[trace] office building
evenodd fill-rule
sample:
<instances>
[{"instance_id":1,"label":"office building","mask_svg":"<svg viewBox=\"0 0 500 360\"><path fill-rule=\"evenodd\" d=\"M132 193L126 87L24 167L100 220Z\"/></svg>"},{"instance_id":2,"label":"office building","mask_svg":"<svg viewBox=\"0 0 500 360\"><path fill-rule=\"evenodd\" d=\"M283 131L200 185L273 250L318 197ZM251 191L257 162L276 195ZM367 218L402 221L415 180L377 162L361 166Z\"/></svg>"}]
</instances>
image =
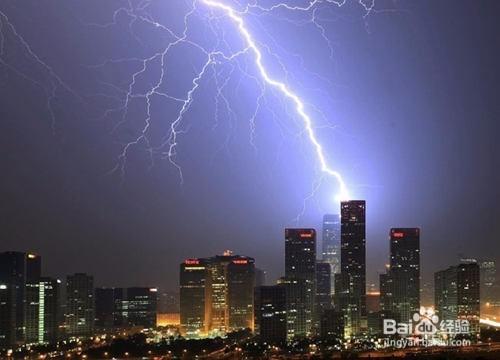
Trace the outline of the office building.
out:
<instances>
[{"instance_id":1,"label":"office building","mask_svg":"<svg viewBox=\"0 0 500 360\"><path fill-rule=\"evenodd\" d=\"M202 336L223 336L230 332L248 328L253 330L254 326L253 305L254 301L255 273L254 259L246 256L234 255L229 251L225 251L223 255L217 255L211 258L197 259L188 259L181 264L180 279L180 306L181 332L187 337L194 338Z\"/></svg>"},{"instance_id":2,"label":"office building","mask_svg":"<svg viewBox=\"0 0 500 360\"><path fill-rule=\"evenodd\" d=\"M230 332L245 329L254 330L254 307L255 270L254 259L246 257L235 257L227 266L227 296L228 318L228 328Z\"/></svg>"},{"instance_id":3,"label":"office building","mask_svg":"<svg viewBox=\"0 0 500 360\"><path fill-rule=\"evenodd\" d=\"M58 341L59 327L60 303L60 287L61 281L57 279L42 277L35 281L33 280L26 284L26 344L53 344Z\"/></svg>"},{"instance_id":4,"label":"office building","mask_svg":"<svg viewBox=\"0 0 500 360\"><path fill-rule=\"evenodd\" d=\"M381 298L384 311L392 313L396 315L396 320L407 323L420 308L420 230L417 228L392 228L390 231L390 263L386 274L383 274L380 279Z\"/></svg>"},{"instance_id":5,"label":"office building","mask_svg":"<svg viewBox=\"0 0 500 360\"><path fill-rule=\"evenodd\" d=\"M467 320L469 324L469 330L471 338L475 339L479 334L480 304L480 266L476 263L470 262L451 267L445 270L435 273L435 300L436 312L440 319L446 321Z\"/></svg>"},{"instance_id":6,"label":"office building","mask_svg":"<svg viewBox=\"0 0 500 360\"><path fill-rule=\"evenodd\" d=\"M15 285L8 284L0 282L0 349L11 349L16 342L16 289Z\"/></svg>"},{"instance_id":7,"label":"office building","mask_svg":"<svg viewBox=\"0 0 500 360\"><path fill-rule=\"evenodd\" d=\"M323 262L329 263L331 267L331 286L330 286L332 293L334 290L334 274L340 273L340 224L340 216L337 214L327 214L323 216L322 231L322 258Z\"/></svg>"},{"instance_id":8,"label":"office building","mask_svg":"<svg viewBox=\"0 0 500 360\"><path fill-rule=\"evenodd\" d=\"M0 255L0 282L8 287L9 292L13 291L15 310L16 314L14 323L9 326L15 326L15 343L22 344L26 339L26 286L27 282L36 281L41 277L41 257L33 253L15 252L2 252Z\"/></svg>"},{"instance_id":9,"label":"office building","mask_svg":"<svg viewBox=\"0 0 500 360\"><path fill-rule=\"evenodd\" d=\"M326 310L321 314L320 323L320 338L324 341L331 343L332 341L341 342L344 336L344 318L343 313L332 308Z\"/></svg>"},{"instance_id":10,"label":"office building","mask_svg":"<svg viewBox=\"0 0 500 360\"><path fill-rule=\"evenodd\" d=\"M113 288L95 288L95 321L94 325L96 330L103 332L111 331L118 327L118 324L115 324L115 318L116 306L115 302L117 289Z\"/></svg>"},{"instance_id":11,"label":"office building","mask_svg":"<svg viewBox=\"0 0 500 360\"><path fill-rule=\"evenodd\" d=\"M341 201L341 273L335 276L336 281L335 288L335 302L338 309L344 315L344 335L347 339L359 336L363 334L367 327L366 320L366 226L365 221L366 203L362 200Z\"/></svg>"},{"instance_id":12,"label":"office building","mask_svg":"<svg viewBox=\"0 0 500 360\"><path fill-rule=\"evenodd\" d=\"M206 297L207 288L208 271L206 261L202 259L186 259L180 266L180 322L182 335L188 338L197 338L206 336L208 328L207 323L206 312L208 305L205 301Z\"/></svg>"},{"instance_id":13,"label":"office building","mask_svg":"<svg viewBox=\"0 0 500 360\"><path fill-rule=\"evenodd\" d=\"M497 289L496 274L496 265L495 261L491 260L485 260L480 262L480 267L481 275L480 273L481 283L481 297L483 302L490 303L495 301L498 295Z\"/></svg>"},{"instance_id":14,"label":"office building","mask_svg":"<svg viewBox=\"0 0 500 360\"><path fill-rule=\"evenodd\" d=\"M261 286L255 288L254 304L255 312L255 333L259 338L261 342L265 342L269 344L280 345L286 343L287 336L286 295L286 288L282 285L277 285L273 286Z\"/></svg>"},{"instance_id":15,"label":"office building","mask_svg":"<svg viewBox=\"0 0 500 360\"><path fill-rule=\"evenodd\" d=\"M157 304L157 288L149 287L129 287L131 288L115 289L115 295L116 315L115 320L118 325L123 328L139 327L142 328L156 328Z\"/></svg>"},{"instance_id":16,"label":"office building","mask_svg":"<svg viewBox=\"0 0 500 360\"><path fill-rule=\"evenodd\" d=\"M315 317L315 325L317 329L319 329L321 316L324 311L332 307L331 284L331 265L326 262L316 262L316 294Z\"/></svg>"},{"instance_id":17,"label":"office building","mask_svg":"<svg viewBox=\"0 0 500 360\"><path fill-rule=\"evenodd\" d=\"M287 307L287 333L288 339L311 336L313 328L313 322L316 288L316 231L313 229L291 229L285 229L285 272Z\"/></svg>"},{"instance_id":18,"label":"office building","mask_svg":"<svg viewBox=\"0 0 500 360\"><path fill-rule=\"evenodd\" d=\"M94 332L94 320L95 316L94 299L93 277L83 273L75 273L77 274L67 276L66 289L66 294L67 312L65 316L67 335L71 337L85 337L92 336Z\"/></svg>"}]
</instances>

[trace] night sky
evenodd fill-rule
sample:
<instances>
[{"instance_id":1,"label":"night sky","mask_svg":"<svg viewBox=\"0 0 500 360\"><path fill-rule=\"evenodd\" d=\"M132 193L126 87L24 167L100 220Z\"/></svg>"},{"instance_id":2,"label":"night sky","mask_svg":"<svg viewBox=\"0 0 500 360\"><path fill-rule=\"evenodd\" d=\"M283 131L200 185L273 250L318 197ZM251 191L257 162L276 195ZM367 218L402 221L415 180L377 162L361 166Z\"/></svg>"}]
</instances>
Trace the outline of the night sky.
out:
<instances>
[{"instance_id":1,"label":"night sky","mask_svg":"<svg viewBox=\"0 0 500 360\"><path fill-rule=\"evenodd\" d=\"M142 73L143 60L165 50L183 30L184 15L189 12L193 1L175 0L135 1L28 1L4 0L0 2L0 250L31 250L42 254L46 275L61 276L74 272L94 273L97 285L115 286L152 285L175 290L178 279L178 265L184 258L211 256L227 249L256 258L256 265L268 271L270 283L284 272L284 226L320 227L322 214L339 212L333 197L338 187L334 179L321 177L318 161L291 103L261 81L250 54L209 66L193 95L193 101L180 124L175 159L183 175L165 155L170 126L177 117L188 93L206 58L194 43L211 50L238 51L243 44L234 26L220 11L212 11L200 3L188 19L187 39L172 47L162 64L157 56ZM315 6L314 11L254 10L244 18L263 50L265 64L276 78L286 81L305 102L331 167L343 174L353 199L367 199L367 241L368 281L375 282L388 257L388 228L421 226L422 263L425 281L433 272L457 263L460 255L500 261L500 152L498 144L500 125L500 1L377 1L371 13L355 0L340 7L329 1ZM163 80L157 89L168 96L151 95L149 121L145 96L131 96L124 112L127 94L145 94L160 81L163 65ZM126 158L120 156L127 144L139 137L148 119L147 139L127 147ZM276 0L259 2L263 6L276 5Z\"/></svg>"}]
</instances>

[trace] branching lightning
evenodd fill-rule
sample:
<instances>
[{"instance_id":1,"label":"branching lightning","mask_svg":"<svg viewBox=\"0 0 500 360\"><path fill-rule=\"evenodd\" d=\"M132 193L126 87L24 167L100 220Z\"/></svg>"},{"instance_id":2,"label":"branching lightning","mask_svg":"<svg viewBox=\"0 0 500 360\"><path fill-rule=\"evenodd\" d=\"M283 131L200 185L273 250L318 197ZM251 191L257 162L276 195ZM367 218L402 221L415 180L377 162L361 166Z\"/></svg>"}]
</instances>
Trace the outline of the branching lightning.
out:
<instances>
[{"instance_id":1,"label":"branching lightning","mask_svg":"<svg viewBox=\"0 0 500 360\"><path fill-rule=\"evenodd\" d=\"M255 58L255 62L260 74L266 83L278 89L284 96L292 101L298 114L303 121L307 133L311 142L315 149L316 154L321 166L321 171L333 177L338 181L339 187L339 192L335 199L340 200L345 200L349 198L347 187L340 173L332 169L327 162L322 146L318 140L313 128L312 120L305 110L303 101L290 89L288 88L286 84L275 79L269 74L262 61L262 54L255 42L253 37L248 30L242 17L231 7L219 1L205 0L201 0L204 4L210 7L221 10L235 23L241 35L245 40L247 46L247 50L253 52Z\"/></svg>"},{"instance_id":2,"label":"branching lightning","mask_svg":"<svg viewBox=\"0 0 500 360\"><path fill-rule=\"evenodd\" d=\"M348 187L341 174L330 165L316 131L325 127L324 123L320 125L306 109L312 110L324 119L325 115L313 104L309 104L296 93L289 84L292 77L281 58L271 50L271 46L281 48L278 42L264 29L272 44L261 44L247 23L247 15L271 15L278 12L281 19L289 21L286 14L300 13L307 14L305 23L313 25L328 48L331 60L334 54L333 44L328 37L320 13L323 8L330 6L342 7L347 0L317 0L303 1L304 5L290 5L286 2L279 2L272 5L263 6L256 0L243 4L234 0L189 0L188 11L183 14L183 30L177 32L157 20L148 10L154 0L125 0L126 5L114 11L112 22L103 24L83 23L90 28L107 29L117 25L120 17L126 17L129 35L145 48L142 38L135 33L134 26L141 24L163 33L168 40L165 46L146 57L134 57L106 59L100 63L87 65L87 68L98 69L119 64L126 64L137 67L131 74L126 87L102 81L101 85L107 90L83 97L75 91L41 58L18 32L7 16L0 10L0 64L28 79L42 88L47 96L47 108L52 120L52 129L56 130L56 115L53 108L53 103L60 88L83 102L90 97L102 97L113 101L119 105L103 109L98 119L104 119L113 115L119 115L112 131L118 131L128 120L132 101L141 100L146 105L142 124L137 135L123 143L116 165L110 172L118 172L123 180L126 173L129 153L136 147L144 148L149 155L151 167L155 165L155 158L166 159L177 169L182 183L183 175L181 166L176 159L180 137L186 130L182 128L183 120L189 112L204 81L212 79L215 86L215 121L213 128L218 127L220 112L225 112L231 120L237 117L224 91L228 86L231 75L237 70L242 74L242 78L256 84L259 90L254 109L249 118L250 144L255 150L256 120L266 101L267 89L274 89L283 103L285 112L290 104L294 111L288 116L299 120L302 131L312 148L321 172L319 180L314 182L311 194L305 198L301 215L305 210L306 202L313 197L321 184L328 178L333 179L338 187L336 201L349 199ZM183 96L173 95L164 90L164 84L168 76L167 58L172 51L181 45L188 46L202 54L204 61L194 72L190 86ZM179 109L174 118L168 120L168 129L160 143L151 141L153 101L157 97L173 102ZM45 80L35 79L4 59L4 55L9 37L17 41L28 58L46 73ZM206 19L210 29L217 41L212 47L199 43L189 35L195 19ZM223 31L221 37L217 24L219 19L227 19L243 43L242 48L233 50ZM140 90L139 81L153 69L159 69L159 77L145 90ZM281 80L267 67L264 57L268 54L275 60L285 76ZM357 0L364 10L366 16L375 11L373 0ZM251 62L255 75L237 60L243 58ZM217 70L222 63L231 66L229 75ZM323 81L330 81L315 73L307 72ZM272 109L268 109L275 121L280 121ZM303 68L303 60L298 54L291 54L299 60Z\"/></svg>"}]
</instances>

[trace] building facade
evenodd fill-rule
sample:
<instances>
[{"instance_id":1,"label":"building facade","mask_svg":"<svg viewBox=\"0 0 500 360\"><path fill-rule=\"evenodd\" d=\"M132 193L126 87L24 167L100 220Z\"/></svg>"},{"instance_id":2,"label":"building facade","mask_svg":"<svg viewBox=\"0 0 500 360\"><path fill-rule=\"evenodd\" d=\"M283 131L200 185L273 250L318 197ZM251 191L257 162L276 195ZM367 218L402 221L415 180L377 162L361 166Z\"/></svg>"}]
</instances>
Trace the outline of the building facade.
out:
<instances>
[{"instance_id":1,"label":"building facade","mask_svg":"<svg viewBox=\"0 0 500 360\"><path fill-rule=\"evenodd\" d=\"M259 337L261 341L270 344L280 345L286 343L287 336L286 295L286 288L282 285L276 285L274 286L261 286L255 288L254 304L255 312L255 334Z\"/></svg>"},{"instance_id":2,"label":"building facade","mask_svg":"<svg viewBox=\"0 0 500 360\"><path fill-rule=\"evenodd\" d=\"M344 315L344 338L351 338L359 336L363 334L367 327L366 320L366 225L365 221L366 217L366 202L362 200L341 201L341 273L335 276L335 302L338 309Z\"/></svg>"},{"instance_id":3,"label":"building facade","mask_svg":"<svg viewBox=\"0 0 500 360\"><path fill-rule=\"evenodd\" d=\"M394 314L397 321L408 322L414 314L418 312L420 308L420 228L392 228L390 231L390 263L386 274L382 275L380 279L382 310Z\"/></svg>"},{"instance_id":4,"label":"building facade","mask_svg":"<svg viewBox=\"0 0 500 360\"><path fill-rule=\"evenodd\" d=\"M67 277L66 288L66 304L67 304L65 317L66 329L67 335L71 337L85 337L92 336L94 332L94 325L95 313L93 277L83 273L76 273Z\"/></svg>"},{"instance_id":5,"label":"building facade","mask_svg":"<svg viewBox=\"0 0 500 360\"><path fill-rule=\"evenodd\" d=\"M205 298L206 300L208 270L206 261L202 259L186 259L180 266L180 315L181 333L188 338L197 338L207 336L207 328L206 307Z\"/></svg>"},{"instance_id":6,"label":"building facade","mask_svg":"<svg viewBox=\"0 0 500 360\"><path fill-rule=\"evenodd\" d=\"M180 308L181 330L184 336L191 338L211 336L223 336L230 332L248 328L254 330L254 316L253 311L255 279L255 262L253 258L238 255L234 255L227 250L223 255L218 255L210 258L196 259L188 259L180 265Z\"/></svg>"},{"instance_id":7,"label":"building facade","mask_svg":"<svg viewBox=\"0 0 500 360\"><path fill-rule=\"evenodd\" d=\"M313 229L291 229L285 229L285 273L287 308L287 335L289 339L311 336L314 324L314 314L316 287L316 231Z\"/></svg>"},{"instance_id":8,"label":"building facade","mask_svg":"<svg viewBox=\"0 0 500 360\"><path fill-rule=\"evenodd\" d=\"M31 344L52 344L57 342L59 338L60 298L60 292L61 280L44 277L36 281L30 281L26 286L26 343Z\"/></svg>"},{"instance_id":9,"label":"building facade","mask_svg":"<svg viewBox=\"0 0 500 360\"><path fill-rule=\"evenodd\" d=\"M479 335L480 303L480 268L478 264L471 262L472 263L461 264L435 273L435 300L436 312L440 319L453 321L460 320L467 320L470 326L470 335L473 340Z\"/></svg>"},{"instance_id":10,"label":"building facade","mask_svg":"<svg viewBox=\"0 0 500 360\"><path fill-rule=\"evenodd\" d=\"M341 226L340 221L340 216L337 214L327 214L323 216L322 231L322 261L330 264L331 268L331 291L334 292L334 274L340 273L341 269L340 264L341 251L340 240L340 230Z\"/></svg>"},{"instance_id":11,"label":"building facade","mask_svg":"<svg viewBox=\"0 0 500 360\"><path fill-rule=\"evenodd\" d=\"M331 274L332 268L330 264L326 262L316 262L316 291L315 318L315 325L316 329L320 329L320 322L321 316L326 309L330 309L332 306L331 283Z\"/></svg>"}]
</instances>

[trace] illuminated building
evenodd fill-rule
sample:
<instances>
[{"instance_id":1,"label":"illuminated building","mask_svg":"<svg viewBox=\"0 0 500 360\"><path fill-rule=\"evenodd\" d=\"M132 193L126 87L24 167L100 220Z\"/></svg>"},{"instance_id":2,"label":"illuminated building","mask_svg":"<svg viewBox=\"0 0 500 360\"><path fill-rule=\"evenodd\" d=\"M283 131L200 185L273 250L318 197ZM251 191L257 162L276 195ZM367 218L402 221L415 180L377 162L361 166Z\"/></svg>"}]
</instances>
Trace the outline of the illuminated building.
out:
<instances>
[{"instance_id":1,"label":"illuminated building","mask_svg":"<svg viewBox=\"0 0 500 360\"><path fill-rule=\"evenodd\" d=\"M340 272L340 224L340 215L327 214L323 216L322 231L322 260L330 264L331 268L331 291L334 291L334 275Z\"/></svg>"},{"instance_id":2,"label":"illuminated building","mask_svg":"<svg viewBox=\"0 0 500 360\"><path fill-rule=\"evenodd\" d=\"M137 327L146 328L156 328L157 304L157 289L149 287L129 287L131 288L115 289L115 304L117 308L115 310L116 315L115 320L115 325L117 324L123 328Z\"/></svg>"},{"instance_id":3,"label":"illuminated building","mask_svg":"<svg viewBox=\"0 0 500 360\"><path fill-rule=\"evenodd\" d=\"M341 201L341 273L335 276L335 304L338 310L341 311L344 317L344 337L350 338L362 335L367 326L366 321L366 228L365 220L366 203L362 200Z\"/></svg>"},{"instance_id":4,"label":"illuminated building","mask_svg":"<svg viewBox=\"0 0 500 360\"><path fill-rule=\"evenodd\" d=\"M26 288L26 343L31 344L51 344L56 343L58 339L60 300L60 287L61 281L56 279L48 278L39 278L39 280L27 283Z\"/></svg>"},{"instance_id":5,"label":"illuminated building","mask_svg":"<svg viewBox=\"0 0 500 360\"><path fill-rule=\"evenodd\" d=\"M162 327L174 326L178 327L180 324L180 313L161 313L157 314L157 326Z\"/></svg>"},{"instance_id":6,"label":"illuminated building","mask_svg":"<svg viewBox=\"0 0 500 360\"><path fill-rule=\"evenodd\" d=\"M287 335L288 339L292 339L296 337L304 337L312 335L316 287L316 231L313 229L291 229L289 228L285 230L285 273L287 308Z\"/></svg>"},{"instance_id":7,"label":"illuminated building","mask_svg":"<svg viewBox=\"0 0 500 360\"><path fill-rule=\"evenodd\" d=\"M495 261L488 260L480 262L481 278L481 297L483 302L492 302L496 300L496 269L496 265Z\"/></svg>"},{"instance_id":8,"label":"illuminated building","mask_svg":"<svg viewBox=\"0 0 500 360\"><path fill-rule=\"evenodd\" d=\"M94 319L95 315L94 306L94 296L93 277L83 273L77 273L72 275L67 276L66 290L67 304L66 322L67 334L74 337L83 336L89 336L93 335L94 329Z\"/></svg>"},{"instance_id":9,"label":"illuminated building","mask_svg":"<svg viewBox=\"0 0 500 360\"><path fill-rule=\"evenodd\" d=\"M469 321L472 338L475 338L479 333L480 303L480 269L477 263L470 262L462 264L435 273L435 305L437 314L441 320L465 320Z\"/></svg>"},{"instance_id":10,"label":"illuminated building","mask_svg":"<svg viewBox=\"0 0 500 360\"><path fill-rule=\"evenodd\" d=\"M254 310L253 306L254 300L255 274L255 270L254 259L246 257L235 257L227 266L227 273L228 327L229 331L235 331L243 329L254 329Z\"/></svg>"},{"instance_id":11,"label":"illuminated building","mask_svg":"<svg viewBox=\"0 0 500 360\"><path fill-rule=\"evenodd\" d=\"M315 325L319 330L321 316L324 311L332 307L331 284L331 265L326 262L316 262L316 294L315 317Z\"/></svg>"},{"instance_id":12,"label":"illuminated building","mask_svg":"<svg viewBox=\"0 0 500 360\"><path fill-rule=\"evenodd\" d=\"M208 333L212 336L224 335L228 332L248 328L253 329L253 289L255 285L255 268L254 259L247 257L237 255L233 255L231 251L226 251L223 255L219 255L206 259L207 263L207 293L206 301L207 309L206 316Z\"/></svg>"},{"instance_id":13,"label":"illuminated building","mask_svg":"<svg viewBox=\"0 0 500 360\"><path fill-rule=\"evenodd\" d=\"M414 314L418 312L420 308L420 230L417 228L394 228L390 230L390 263L386 274L381 275L380 279L381 297L382 307L384 311L392 313L396 315L396 320L403 322L408 322Z\"/></svg>"},{"instance_id":14,"label":"illuminated building","mask_svg":"<svg viewBox=\"0 0 500 360\"><path fill-rule=\"evenodd\" d=\"M181 331L186 337L215 336L223 336L229 332L247 328L253 329L253 301L255 281L255 266L253 258L238 255L234 255L227 250L223 255L218 255L210 258L198 259L188 259L181 264L180 277L180 297Z\"/></svg>"},{"instance_id":15,"label":"illuminated building","mask_svg":"<svg viewBox=\"0 0 500 360\"><path fill-rule=\"evenodd\" d=\"M255 300L254 304L255 312L255 333L259 338L261 342L265 342L269 344L280 345L285 343L287 338L286 295L286 288L282 285L276 285L274 286L261 286L255 288Z\"/></svg>"},{"instance_id":16,"label":"illuminated building","mask_svg":"<svg viewBox=\"0 0 500 360\"><path fill-rule=\"evenodd\" d=\"M134 287L130 288L99 288L95 289L95 327L102 331L117 329L125 329L135 327L148 328L152 328L156 327L157 311L157 289L148 287Z\"/></svg>"},{"instance_id":17,"label":"illuminated building","mask_svg":"<svg viewBox=\"0 0 500 360\"><path fill-rule=\"evenodd\" d=\"M26 319L26 282L37 281L41 275L41 257L33 253L15 252L2 252L0 255L0 283L8 286L9 291L13 291L14 301L14 306L16 314L14 322L10 326L15 326L15 339L16 343L22 343L25 341Z\"/></svg>"},{"instance_id":18,"label":"illuminated building","mask_svg":"<svg viewBox=\"0 0 500 360\"><path fill-rule=\"evenodd\" d=\"M4 349L12 347L16 342L16 290L14 285L12 285L0 282L0 349Z\"/></svg>"},{"instance_id":19,"label":"illuminated building","mask_svg":"<svg viewBox=\"0 0 500 360\"><path fill-rule=\"evenodd\" d=\"M180 322L182 335L188 338L194 338L206 336L207 330L207 320L205 316L207 303L205 303L207 280L208 276L206 262L202 259L186 259L180 266Z\"/></svg>"}]
</instances>

